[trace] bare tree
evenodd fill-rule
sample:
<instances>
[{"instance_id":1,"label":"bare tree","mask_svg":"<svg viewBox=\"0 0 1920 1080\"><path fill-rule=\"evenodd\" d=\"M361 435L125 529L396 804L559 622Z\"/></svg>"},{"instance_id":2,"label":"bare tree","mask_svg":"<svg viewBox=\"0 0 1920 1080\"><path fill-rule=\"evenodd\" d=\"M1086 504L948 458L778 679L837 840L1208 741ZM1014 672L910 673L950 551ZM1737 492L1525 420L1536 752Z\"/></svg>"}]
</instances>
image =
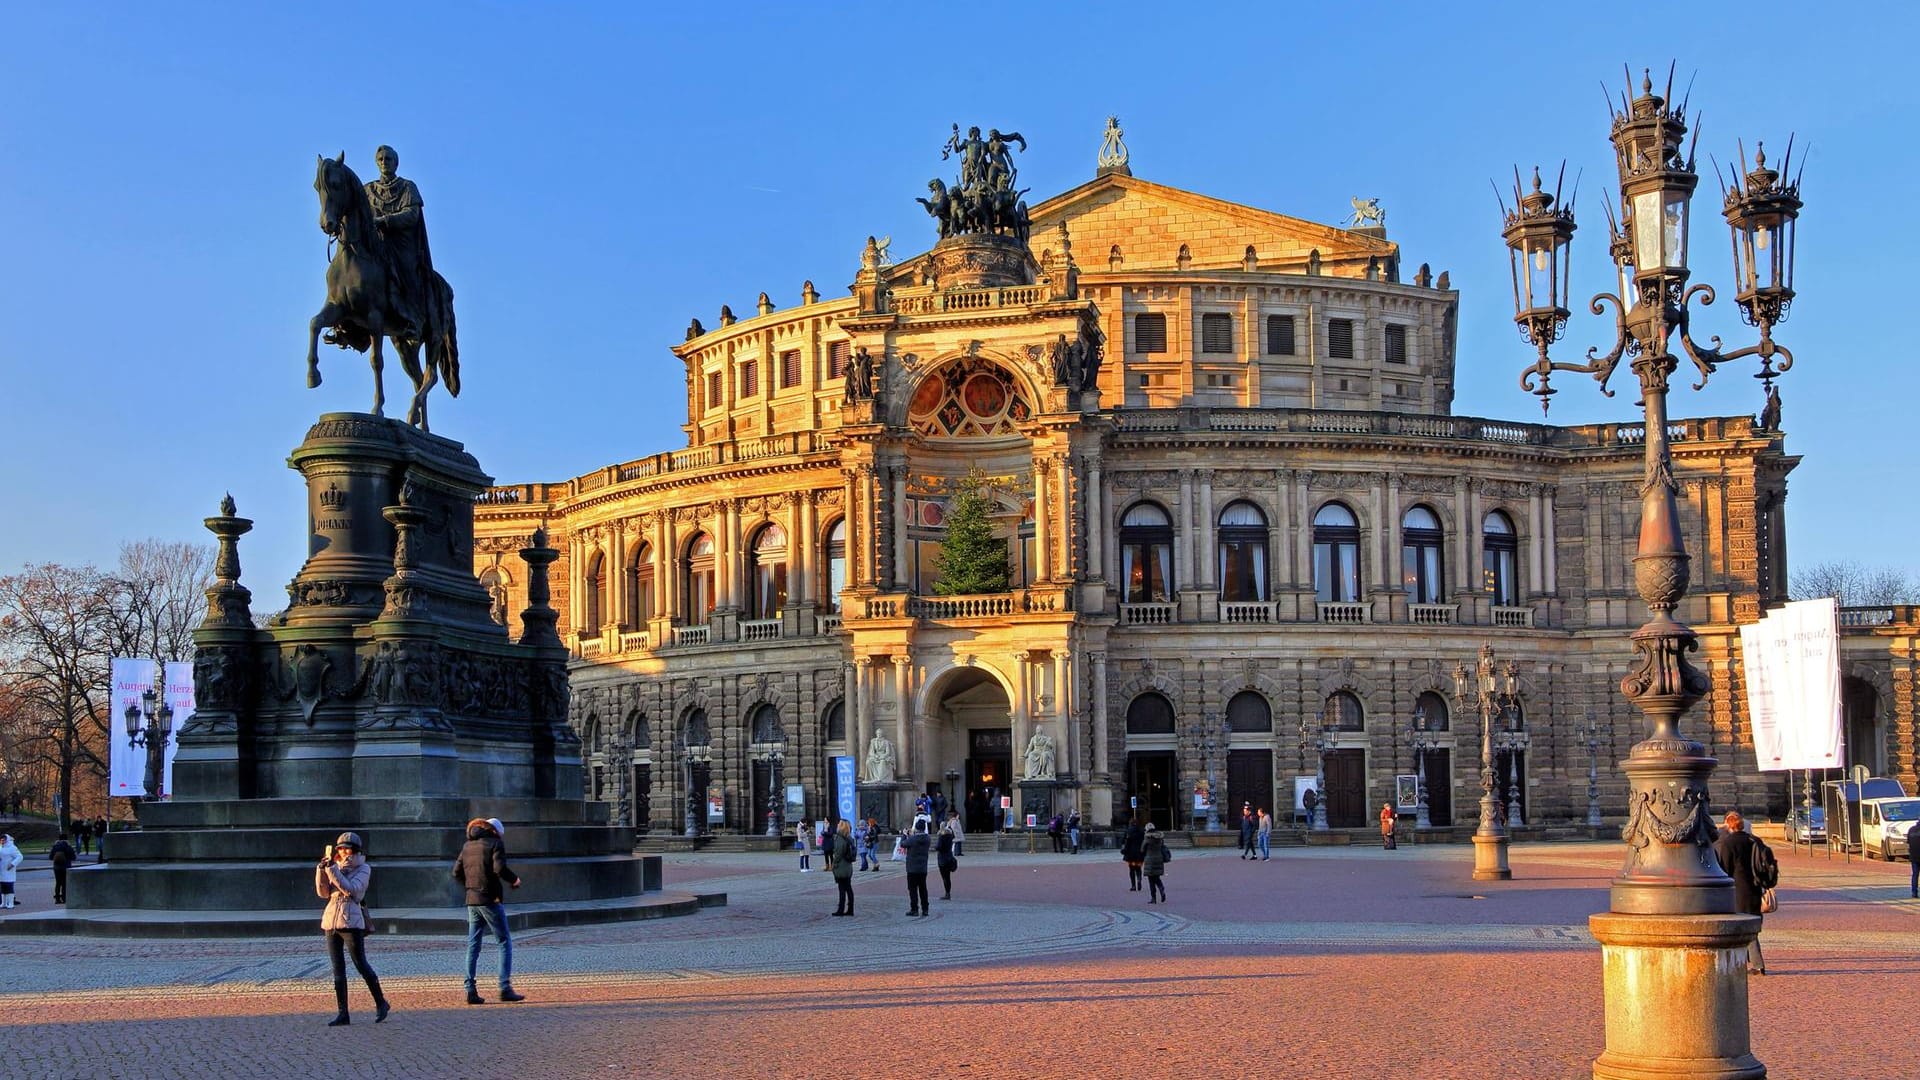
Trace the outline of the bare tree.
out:
<instances>
[{"instance_id":1,"label":"bare tree","mask_svg":"<svg viewBox=\"0 0 1920 1080\"><path fill-rule=\"evenodd\" d=\"M11 711L7 723L15 765L30 773L50 768L56 778L63 827L70 819L76 772L105 777L110 726L108 689L111 630L116 620L111 583L95 568L42 564L0 578L0 676Z\"/></svg>"},{"instance_id":2,"label":"bare tree","mask_svg":"<svg viewBox=\"0 0 1920 1080\"><path fill-rule=\"evenodd\" d=\"M1854 560L1834 560L1813 564L1792 573L1790 577L1790 596L1797 600L1834 597L1842 607L1882 606L1920 602L1920 584L1906 571L1887 566L1868 568Z\"/></svg>"},{"instance_id":3,"label":"bare tree","mask_svg":"<svg viewBox=\"0 0 1920 1080\"><path fill-rule=\"evenodd\" d=\"M191 660L193 646L191 634L205 612L204 595L211 582L214 554L212 546L148 539L123 543L116 572L108 578L114 593L113 655L154 658L163 662Z\"/></svg>"}]
</instances>

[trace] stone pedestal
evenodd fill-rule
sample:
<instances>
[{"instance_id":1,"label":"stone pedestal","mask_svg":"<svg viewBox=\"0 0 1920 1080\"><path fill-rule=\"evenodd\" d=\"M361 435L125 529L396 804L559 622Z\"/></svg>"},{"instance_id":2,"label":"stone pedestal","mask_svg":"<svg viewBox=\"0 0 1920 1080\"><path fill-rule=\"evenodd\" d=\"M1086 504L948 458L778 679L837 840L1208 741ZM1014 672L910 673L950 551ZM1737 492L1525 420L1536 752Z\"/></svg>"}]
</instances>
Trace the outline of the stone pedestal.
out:
<instances>
[{"instance_id":1,"label":"stone pedestal","mask_svg":"<svg viewBox=\"0 0 1920 1080\"><path fill-rule=\"evenodd\" d=\"M1034 280L1031 257L1025 244L1012 237L983 233L969 233L943 239L936 244L930 254L938 286L943 289L1028 285Z\"/></svg>"},{"instance_id":2,"label":"stone pedestal","mask_svg":"<svg viewBox=\"0 0 1920 1080\"><path fill-rule=\"evenodd\" d=\"M1766 1069L1750 1052L1746 948L1762 927L1760 917L1744 915L1644 915L1604 913L1590 916L1589 927L1603 948L1606 1051L1594 1062L1593 1075L1598 1080L1675 1080L1682 1077L1700 1080L1749 1080L1766 1076Z\"/></svg>"},{"instance_id":3,"label":"stone pedestal","mask_svg":"<svg viewBox=\"0 0 1920 1080\"><path fill-rule=\"evenodd\" d=\"M472 573L472 506L491 480L459 443L367 414L326 414L289 459L308 485L309 558L291 583L287 612L256 628L239 577L237 538L252 526L228 502L207 523L221 543L206 619L195 633L197 713L180 731L174 801L143 807L141 831L115 836L108 866L74 878L69 907L83 930L86 913L165 910L211 934L316 907L312 872L325 847L341 830L360 832L377 870L369 905L392 912L426 912L418 920L438 926L462 898L447 873L472 817L499 817L507 826L507 847L528 885L514 897L549 923L638 916L646 864L632 855L632 831L610 824L605 804L583 802L579 741L568 724L567 654L555 631L546 569L557 556L540 532L525 552L529 602L519 643L492 616L491 599ZM407 929L405 915L389 915L387 929Z\"/></svg>"},{"instance_id":4,"label":"stone pedestal","mask_svg":"<svg viewBox=\"0 0 1920 1080\"><path fill-rule=\"evenodd\" d=\"M1509 880L1513 876L1508 861L1508 838L1503 835L1485 835L1477 833L1471 838L1474 845L1475 863L1473 873L1473 880Z\"/></svg>"}]
</instances>

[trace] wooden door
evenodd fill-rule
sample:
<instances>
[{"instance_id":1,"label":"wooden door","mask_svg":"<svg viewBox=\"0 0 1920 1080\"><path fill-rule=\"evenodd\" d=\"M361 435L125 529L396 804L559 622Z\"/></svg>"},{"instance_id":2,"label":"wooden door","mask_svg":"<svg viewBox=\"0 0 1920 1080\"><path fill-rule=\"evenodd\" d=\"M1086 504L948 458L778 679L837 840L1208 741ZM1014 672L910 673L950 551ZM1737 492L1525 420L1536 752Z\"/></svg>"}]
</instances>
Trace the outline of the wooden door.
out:
<instances>
[{"instance_id":1,"label":"wooden door","mask_svg":"<svg viewBox=\"0 0 1920 1080\"><path fill-rule=\"evenodd\" d=\"M1273 771L1271 750L1229 750L1227 765L1227 786L1225 808L1225 823L1228 828L1238 830L1243 804L1250 803L1256 813L1264 807L1270 814L1274 813Z\"/></svg>"},{"instance_id":2,"label":"wooden door","mask_svg":"<svg viewBox=\"0 0 1920 1080\"><path fill-rule=\"evenodd\" d=\"M1177 774L1175 754L1170 751L1128 753L1129 797L1138 801L1133 805L1140 816L1163 830L1174 828L1177 792L1175 778Z\"/></svg>"},{"instance_id":3,"label":"wooden door","mask_svg":"<svg viewBox=\"0 0 1920 1080\"><path fill-rule=\"evenodd\" d=\"M1359 828L1368 824L1368 811L1365 787L1365 750L1355 748L1328 750L1326 757L1326 798L1328 826L1334 828Z\"/></svg>"},{"instance_id":4,"label":"wooden door","mask_svg":"<svg viewBox=\"0 0 1920 1080\"><path fill-rule=\"evenodd\" d=\"M650 806L652 794L651 769L649 764L637 763L632 766L633 822L636 831L643 834L649 831L650 823Z\"/></svg>"},{"instance_id":5,"label":"wooden door","mask_svg":"<svg viewBox=\"0 0 1920 1080\"><path fill-rule=\"evenodd\" d=\"M1453 824L1451 761L1450 750L1443 748L1427 752L1424 756L1425 779L1430 823L1434 826L1449 826Z\"/></svg>"}]
</instances>

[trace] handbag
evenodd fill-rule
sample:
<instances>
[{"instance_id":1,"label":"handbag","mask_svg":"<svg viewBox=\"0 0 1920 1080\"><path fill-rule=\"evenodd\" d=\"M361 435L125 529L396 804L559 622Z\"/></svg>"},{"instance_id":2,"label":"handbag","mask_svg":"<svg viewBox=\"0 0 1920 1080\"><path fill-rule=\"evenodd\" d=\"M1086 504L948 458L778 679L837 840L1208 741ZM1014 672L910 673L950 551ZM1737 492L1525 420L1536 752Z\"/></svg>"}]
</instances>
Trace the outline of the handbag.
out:
<instances>
[{"instance_id":1,"label":"handbag","mask_svg":"<svg viewBox=\"0 0 1920 1080\"><path fill-rule=\"evenodd\" d=\"M1775 888L1770 887L1762 890L1760 901L1760 910L1762 914L1774 913L1779 906Z\"/></svg>"}]
</instances>

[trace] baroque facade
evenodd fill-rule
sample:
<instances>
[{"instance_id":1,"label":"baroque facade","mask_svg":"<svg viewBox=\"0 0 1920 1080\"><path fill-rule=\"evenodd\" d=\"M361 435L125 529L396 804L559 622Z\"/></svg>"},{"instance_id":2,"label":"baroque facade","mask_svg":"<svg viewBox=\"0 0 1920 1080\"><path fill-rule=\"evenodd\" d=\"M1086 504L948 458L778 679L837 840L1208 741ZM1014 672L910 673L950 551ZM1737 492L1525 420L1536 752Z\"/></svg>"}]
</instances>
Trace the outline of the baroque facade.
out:
<instances>
[{"instance_id":1,"label":"baroque facade","mask_svg":"<svg viewBox=\"0 0 1920 1080\"><path fill-rule=\"evenodd\" d=\"M553 587L573 655L574 721L587 747L591 790L643 830L764 832L796 811L822 817L834 807L834 756L858 759L861 813L901 821L917 792L939 788L981 829L988 816L1079 810L1099 826L1138 810L1170 828L1199 827L1209 802L1230 828L1243 802L1274 809L1283 823L1322 758L1331 824L1357 827L1422 774L1434 825L1470 825L1480 790L1480 720L1454 703L1452 671L1487 642L1516 666L1521 707L1494 726L1525 733L1498 757L1499 786L1528 826L1585 822L1592 768L1607 817L1624 812L1625 782L1612 766L1643 731L1618 688L1644 610L1631 585L1644 433L1637 423L1562 426L1452 415L1458 292L1423 265L1408 276L1383 226L1333 228L1140 180L1110 153L1095 179L1034 206L1016 232L955 229L928 252L895 263L869 238L848 297L823 300L809 281L798 306L694 324L673 351L685 367L686 446L555 482L497 486L476 509L476 566L504 622L524 605L510 554L542 523L562 552ZM1688 721L1721 760L1713 791L1723 805L1783 809L1785 783L1756 771L1742 706L1737 628L1786 596L1785 494L1794 464L1781 435L1742 415L1672 422L1695 585L1679 614L1697 629L1713 690ZM1881 641L1911 619L1848 635L1863 725L1891 768L1913 772L1913 635ZM937 594L937 559L947 503L969 472L980 478L1011 562L1008 588L975 597Z\"/></svg>"}]
</instances>

